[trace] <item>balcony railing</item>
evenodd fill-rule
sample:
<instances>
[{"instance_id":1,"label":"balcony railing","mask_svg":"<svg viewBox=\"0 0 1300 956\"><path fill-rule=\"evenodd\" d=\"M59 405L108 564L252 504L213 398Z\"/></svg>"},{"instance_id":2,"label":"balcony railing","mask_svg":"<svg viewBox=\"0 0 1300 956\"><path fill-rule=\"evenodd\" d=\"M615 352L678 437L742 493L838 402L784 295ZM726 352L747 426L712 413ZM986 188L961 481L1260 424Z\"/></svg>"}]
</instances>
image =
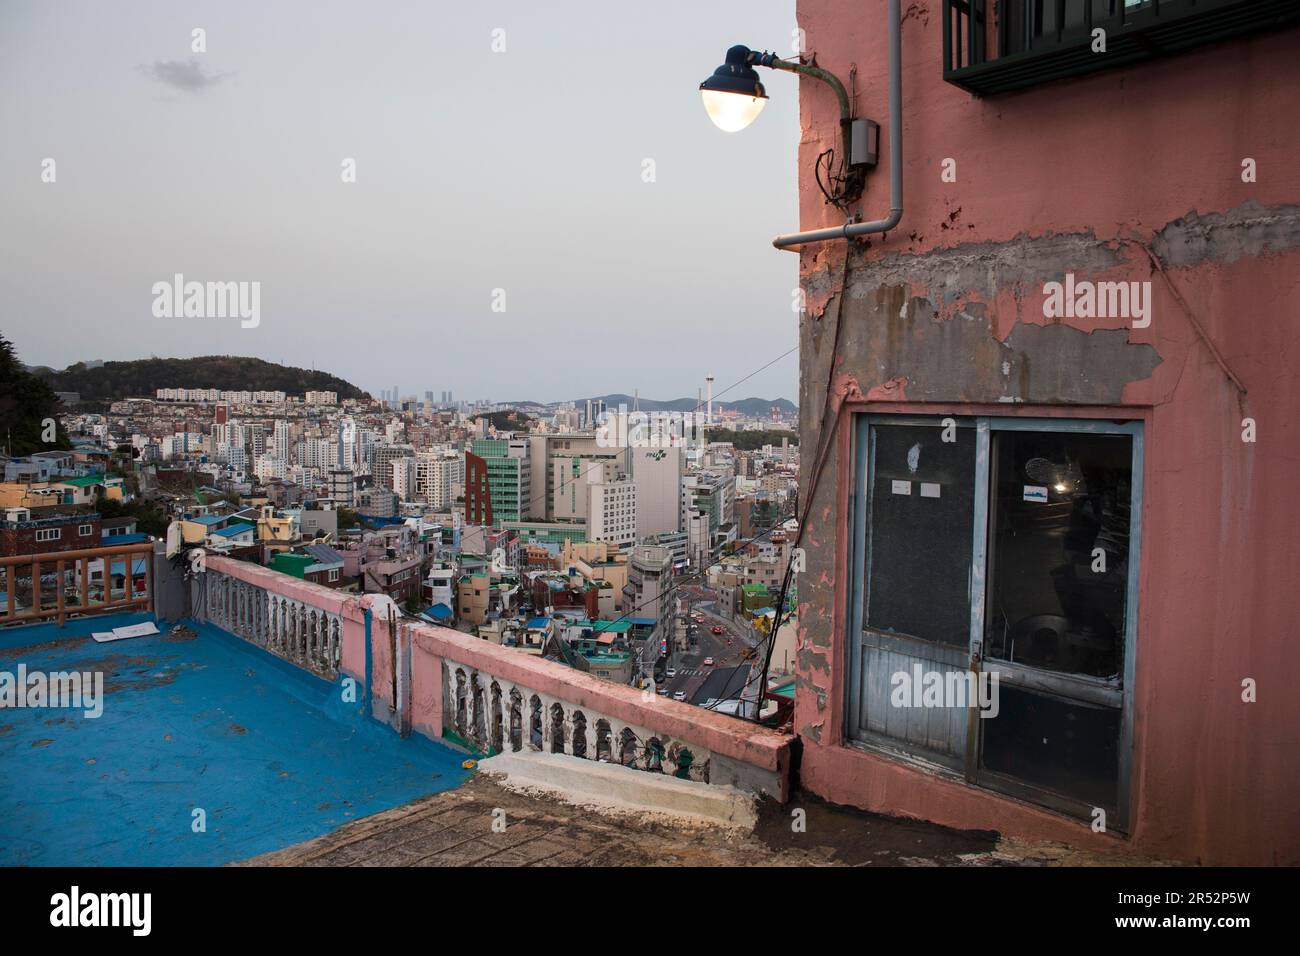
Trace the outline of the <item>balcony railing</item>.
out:
<instances>
[{"instance_id":1,"label":"balcony railing","mask_svg":"<svg viewBox=\"0 0 1300 956\"><path fill-rule=\"evenodd\" d=\"M446 738L483 753L527 750L560 753L769 794L782 801L787 797L790 736L727 716L600 679L572 668L456 631L402 617L383 595L350 595L244 562L209 554L191 589L192 614L326 679L354 679L360 688L361 707L404 734L413 730L435 738Z\"/></svg>"},{"instance_id":2,"label":"balcony railing","mask_svg":"<svg viewBox=\"0 0 1300 956\"><path fill-rule=\"evenodd\" d=\"M1294 0L997 0L943 0L943 53L944 79L979 95L991 95L1171 54L1227 38L1300 22L1300 5ZM1094 52L1093 30L1105 30L1105 52Z\"/></svg>"},{"instance_id":3,"label":"balcony railing","mask_svg":"<svg viewBox=\"0 0 1300 956\"><path fill-rule=\"evenodd\" d=\"M0 579L4 585L5 596L0 605L0 625L30 623L53 619L62 627L69 616L153 610L155 589L152 542L47 553L0 557ZM113 587L114 562L122 562L123 584L121 588ZM137 590L134 564L142 558L143 567ZM98 581L92 579L92 566L98 560L100 569Z\"/></svg>"},{"instance_id":4,"label":"balcony railing","mask_svg":"<svg viewBox=\"0 0 1300 956\"><path fill-rule=\"evenodd\" d=\"M206 572L201 575L200 604L193 609L195 616L331 681L338 676L342 650L342 618L339 613L280 594L234 576L217 572Z\"/></svg>"}]
</instances>

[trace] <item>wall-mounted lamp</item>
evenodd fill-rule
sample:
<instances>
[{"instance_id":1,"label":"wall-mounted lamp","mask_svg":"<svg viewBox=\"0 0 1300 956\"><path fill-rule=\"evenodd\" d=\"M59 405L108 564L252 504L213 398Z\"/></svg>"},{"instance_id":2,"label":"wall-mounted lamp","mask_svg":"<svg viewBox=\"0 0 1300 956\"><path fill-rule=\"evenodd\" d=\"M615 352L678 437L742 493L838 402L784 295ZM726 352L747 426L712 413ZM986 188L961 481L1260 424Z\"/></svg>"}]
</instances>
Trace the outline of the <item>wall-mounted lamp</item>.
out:
<instances>
[{"instance_id":1,"label":"wall-mounted lamp","mask_svg":"<svg viewBox=\"0 0 1300 956\"><path fill-rule=\"evenodd\" d=\"M839 168L834 169L834 150L828 150L818 157L816 174L827 202L843 208L861 197L867 171L878 161L879 126L871 120L853 118L848 93L835 75L812 64L782 59L771 53L758 53L741 44L727 50L725 62L700 85L704 106L713 123L725 132L737 132L750 125L762 110L768 98L754 65L815 77L831 86L839 101L841 117L841 148ZM827 179L821 179L824 164Z\"/></svg>"},{"instance_id":2,"label":"wall-mounted lamp","mask_svg":"<svg viewBox=\"0 0 1300 956\"><path fill-rule=\"evenodd\" d=\"M700 85L704 106L710 118L718 128L726 132L736 132L745 128L758 116L767 100L766 92L751 64L752 53L747 47L739 45L728 50L725 63Z\"/></svg>"},{"instance_id":3,"label":"wall-mounted lamp","mask_svg":"<svg viewBox=\"0 0 1300 956\"><path fill-rule=\"evenodd\" d=\"M754 66L761 66L814 78L829 85L837 96L840 109L841 142L839 167L835 168L833 150L827 149L817 158L814 175L827 201L848 215L848 206L862 196L867 171L877 164L879 149L879 126L874 121L853 117L849 96L842 82L832 73L802 59L784 60L771 53L758 53L741 44L728 49L724 63L699 86L706 111L713 123L726 132L741 131L757 118L768 98ZM890 214L885 218L862 223L855 214L841 226L776 237L774 246L799 252L808 243L888 231L897 225L902 215L901 96L901 21L899 0L888 0L890 140Z\"/></svg>"}]
</instances>

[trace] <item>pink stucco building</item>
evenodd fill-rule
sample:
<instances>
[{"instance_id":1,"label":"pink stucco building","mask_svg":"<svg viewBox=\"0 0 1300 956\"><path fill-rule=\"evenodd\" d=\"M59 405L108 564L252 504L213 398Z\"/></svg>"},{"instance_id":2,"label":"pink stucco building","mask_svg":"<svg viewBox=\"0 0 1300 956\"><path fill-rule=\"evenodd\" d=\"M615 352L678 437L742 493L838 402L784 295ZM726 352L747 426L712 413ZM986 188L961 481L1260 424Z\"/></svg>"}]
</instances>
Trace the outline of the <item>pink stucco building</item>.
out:
<instances>
[{"instance_id":1,"label":"pink stucco building","mask_svg":"<svg viewBox=\"0 0 1300 956\"><path fill-rule=\"evenodd\" d=\"M813 485L820 442L828 448L803 540L809 569L800 579L796 729L802 744L800 785L834 802L965 827L1217 865L1300 862L1297 786L1300 781L1299 509L1294 500L1300 449L1300 124L1300 38L1294 4L1095 0L1089 25L1082 3L1050 4L923 1L901 4L902 218L887 234L806 245L800 254L807 309L801 320L803 490ZM798 21L818 65L853 83L855 113L881 124L880 160L849 213L875 220L890 208L888 0L798 0ZM801 230L843 224L813 178L816 158L841 135L836 97L825 84L801 80ZM951 700L965 674L998 675L996 705L972 710ZM1097 28L1108 29L1105 52L1095 51Z\"/></svg>"}]
</instances>

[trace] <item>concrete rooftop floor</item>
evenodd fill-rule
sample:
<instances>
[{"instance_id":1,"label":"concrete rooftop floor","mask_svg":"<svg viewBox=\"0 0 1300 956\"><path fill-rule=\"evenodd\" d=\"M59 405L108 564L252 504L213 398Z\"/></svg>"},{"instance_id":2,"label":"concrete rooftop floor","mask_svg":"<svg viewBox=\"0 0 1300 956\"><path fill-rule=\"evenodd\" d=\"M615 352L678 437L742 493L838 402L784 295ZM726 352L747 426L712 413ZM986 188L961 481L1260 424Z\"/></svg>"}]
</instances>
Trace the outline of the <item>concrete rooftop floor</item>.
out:
<instances>
[{"instance_id":1,"label":"concrete rooftop floor","mask_svg":"<svg viewBox=\"0 0 1300 956\"><path fill-rule=\"evenodd\" d=\"M478 774L460 787L355 821L317 839L244 861L243 866L399 866L440 867L557 866L1000 866L1121 865L1138 861L1105 857L1051 844L1026 845L1000 840L995 834L955 831L926 823L878 816L800 796L787 807L764 805L753 832L718 826L692 826L645 814L601 811L573 805L550 796L516 792L489 775ZM806 831L794 833L791 824L793 808L806 810ZM505 830L493 830L494 820L504 820Z\"/></svg>"}]
</instances>

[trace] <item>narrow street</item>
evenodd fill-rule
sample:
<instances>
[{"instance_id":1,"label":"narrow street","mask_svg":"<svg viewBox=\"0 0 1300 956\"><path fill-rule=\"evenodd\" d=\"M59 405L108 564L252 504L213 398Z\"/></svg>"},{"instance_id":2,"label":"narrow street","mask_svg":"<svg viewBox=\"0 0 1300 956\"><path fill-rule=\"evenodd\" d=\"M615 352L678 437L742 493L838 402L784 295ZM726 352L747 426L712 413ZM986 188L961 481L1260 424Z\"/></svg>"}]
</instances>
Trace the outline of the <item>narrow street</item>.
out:
<instances>
[{"instance_id":1,"label":"narrow street","mask_svg":"<svg viewBox=\"0 0 1300 956\"><path fill-rule=\"evenodd\" d=\"M665 681L668 697L683 692L685 701L691 702L710 674L719 669L738 666L744 662L746 653L759 640L750 629L741 624L730 621L718 610L714 594L706 588L682 588L682 611L686 614L697 613L703 616L692 633L689 649L674 656L675 665L670 667L674 675ZM723 634L713 634L713 627L722 627ZM712 664L704 663L711 658Z\"/></svg>"}]
</instances>

